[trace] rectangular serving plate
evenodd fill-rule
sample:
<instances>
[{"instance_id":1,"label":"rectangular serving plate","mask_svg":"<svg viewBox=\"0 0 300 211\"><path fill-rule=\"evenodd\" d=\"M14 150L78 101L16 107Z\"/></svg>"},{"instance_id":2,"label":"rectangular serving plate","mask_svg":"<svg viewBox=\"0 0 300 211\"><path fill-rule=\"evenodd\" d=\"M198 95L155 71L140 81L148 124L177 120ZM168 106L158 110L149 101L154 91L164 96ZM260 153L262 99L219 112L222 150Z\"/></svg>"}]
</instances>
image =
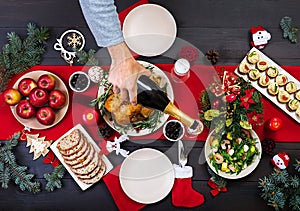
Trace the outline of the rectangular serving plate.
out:
<instances>
[{"instance_id":1,"label":"rectangular serving plate","mask_svg":"<svg viewBox=\"0 0 300 211\"><path fill-rule=\"evenodd\" d=\"M273 96L268 93L267 88L268 87L263 87L259 86L258 81L252 81L249 79L247 74L242 74L238 71L238 67L237 67L234 72L245 80L251 82L251 85L255 88L262 94L271 101L282 110L300 124L300 118L296 113L295 111L289 111L286 107L286 103L281 103L277 100L277 96ZM281 67L267 56L259 50L257 48L253 47L247 54L251 53L251 52L256 51L259 55L260 56L260 60L265 60L268 64L269 67L272 66L277 68L279 73L277 74L283 74L287 76L289 82L290 81L294 81L297 86L299 90L300 88L300 82ZM246 55L241 62L241 63L245 62L250 65L250 69L255 67L255 64L250 64L247 60L247 55ZM280 87L281 91L285 87ZM291 99L293 99L293 94L291 94ZM276 79L271 79L272 82Z\"/></svg>"},{"instance_id":2,"label":"rectangular serving plate","mask_svg":"<svg viewBox=\"0 0 300 211\"><path fill-rule=\"evenodd\" d=\"M78 129L84 134L87 139L93 146L97 152L100 152L100 148L98 146L81 124L78 124L75 126L63 135L53 143L50 147L56 156L67 170L72 177L79 186L83 191L87 189L93 185L94 184L86 184L79 180L75 174L72 171L69 166L65 163L63 158L57 147L56 147L59 141L64 137L70 134L73 130ZM106 165L106 170L105 174L106 174L113 169L113 165L111 163L105 155L102 155L102 158Z\"/></svg>"}]
</instances>

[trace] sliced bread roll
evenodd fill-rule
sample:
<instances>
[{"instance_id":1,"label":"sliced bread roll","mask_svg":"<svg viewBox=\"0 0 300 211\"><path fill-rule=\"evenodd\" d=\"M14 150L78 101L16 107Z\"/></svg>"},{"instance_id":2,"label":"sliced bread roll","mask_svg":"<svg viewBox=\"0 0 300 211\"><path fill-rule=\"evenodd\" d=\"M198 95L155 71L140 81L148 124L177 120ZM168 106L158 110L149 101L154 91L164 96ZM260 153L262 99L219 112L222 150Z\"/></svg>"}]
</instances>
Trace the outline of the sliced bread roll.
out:
<instances>
[{"instance_id":1,"label":"sliced bread roll","mask_svg":"<svg viewBox=\"0 0 300 211\"><path fill-rule=\"evenodd\" d=\"M64 156L70 156L78 152L82 149L85 144L86 140L86 137L82 134L81 133L81 138L78 144L79 145L76 145L70 149L68 150L60 150L60 153Z\"/></svg>"},{"instance_id":2,"label":"sliced bread roll","mask_svg":"<svg viewBox=\"0 0 300 211\"><path fill-rule=\"evenodd\" d=\"M89 179L81 179L82 182L86 184L93 184L97 182L102 178L105 173L106 169L106 166L104 162L102 162L103 164L98 172L95 176Z\"/></svg>"},{"instance_id":3,"label":"sliced bread roll","mask_svg":"<svg viewBox=\"0 0 300 211\"><path fill-rule=\"evenodd\" d=\"M101 160L101 165L99 165L90 173L86 175L77 175L78 179L86 180L87 179L91 179L96 176L101 169L103 165L104 165L106 164L102 161Z\"/></svg>"},{"instance_id":4,"label":"sliced bread roll","mask_svg":"<svg viewBox=\"0 0 300 211\"><path fill-rule=\"evenodd\" d=\"M81 132L77 129L76 129L73 131L68 135L61 139L57 145L58 150L61 151L66 151L74 147L79 144L79 142L81 138Z\"/></svg>"},{"instance_id":5,"label":"sliced bread roll","mask_svg":"<svg viewBox=\"0 0 300 211\"><path fill-rule=\"evenodd\" d=\"M72 166L73 169L77 169L82 168L86 166L90 163L91 163L91 162L96 155L97 157L97 153L96 150L92 147L88 156L83 160L80 161L83 161L78 163L78 164ZM97 164L100 166L101 164L102 163Z\"/></svg>"},{"instance_id":6,"label":"sliced bread roll","mask_svg":"<svg viewBox=\"0 0 300 211\"><path fill-rule=\"evenodd\" d=\"M73 172L78 175L85 175L90 173L97 167L100 160L99 156L97 153L96 156L94 156L93 160L87 165L81 168L77 168L77 169L72 168L72 166L70 167Z\"/></svg>"},{"instance_id":7,"label":"sliced bread roll","mask_svg":"<svg viewBox=\"0 0 300 211\"><path fill-rule=\"evenodd\" d=\"M86 147L83 147L81 151L73 155L72 154L72 158L66 159L64 156L64 159L65 163L69 165L69 166L73 166L78 164L84 161L89 155L91 148L91 147L87 142L85 146Z\"/></svg>"},{"instance_id":8,"label":"sliced bread roll","mask_svg":"<svg viewBox=\"0 0 300 211\"><path fill-rule=\"evenodd\" d=\"M68 155L62 155L65 161L73 161L77 159L81 156L86 152L87 149L88 151L89 143L85 140L87 139L83 139L84 144L82 148L78 151L75 153Z\"/></svg>"}]
</instances>

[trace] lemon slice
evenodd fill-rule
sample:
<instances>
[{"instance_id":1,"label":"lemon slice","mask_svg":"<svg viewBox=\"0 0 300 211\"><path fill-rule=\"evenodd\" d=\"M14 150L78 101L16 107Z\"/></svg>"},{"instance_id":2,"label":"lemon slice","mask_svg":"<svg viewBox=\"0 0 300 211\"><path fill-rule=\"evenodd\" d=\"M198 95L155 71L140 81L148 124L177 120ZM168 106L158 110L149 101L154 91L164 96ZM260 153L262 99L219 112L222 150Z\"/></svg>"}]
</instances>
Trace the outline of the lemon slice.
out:
<instances>
[{"instance_id":1,"label":"lemon slice","mask_svg":"<svg viewBox=\"0 0 300 211\"><path fill-rule=\"evenodd\" d=\"M240 121L240 123L241 127L248 130L252 129L252 125L247 121L243 120L245 121Z\"/></svg>"},{"instance_id":2,"label":"lemon slice","mask_svg":"<svg viewBox=\"0 0 300 211\"><path fill-rule=\"evenodd\" d=\"M232 123L233 122L233 118L229 118L231 119L227 119L226 122L226 127L229 127Z\"/></svg>"},{"instance_id":3,"label":"lemon slice","mask_svg":"<svg viewBox=\"0 0 300 211\"><path fill-rule=\"evenodd\" d=\"M218 110L210 109L212 110L207 110L204 114L204 116L205 120L210 121L214 118L219 116L220 115L220 111Z\"/></svg>"}]
</instances>

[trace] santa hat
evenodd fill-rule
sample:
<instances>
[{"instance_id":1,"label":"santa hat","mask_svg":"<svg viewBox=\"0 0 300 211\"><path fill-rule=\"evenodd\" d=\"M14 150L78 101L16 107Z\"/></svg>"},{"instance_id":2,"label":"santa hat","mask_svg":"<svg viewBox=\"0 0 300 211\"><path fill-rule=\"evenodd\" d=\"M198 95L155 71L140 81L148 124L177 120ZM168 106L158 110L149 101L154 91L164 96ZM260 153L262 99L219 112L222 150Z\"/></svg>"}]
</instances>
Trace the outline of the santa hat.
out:
<instances>
[{"instance_id":1,"label":"santa hat","mask_svg":"<svg viewBox=\"0 0 300 211\"><path fill-rule=\"evenodd\" d=\"M250 30L252 34L254 34L260 31L267 31L261 26L257 26L259 27L251 27Z\"/></svg>"},{"instance_id":2,"label":"santa hat","mask_svg":"<svg viewBox=\"0 0 300 211\"><path fill-rule=\"evenodd\" d=\"M283 161L285 166L287 167L289 163L290 159L288 155L284 152L279 152L278 155Z\"/></svg>"}]
</instances>

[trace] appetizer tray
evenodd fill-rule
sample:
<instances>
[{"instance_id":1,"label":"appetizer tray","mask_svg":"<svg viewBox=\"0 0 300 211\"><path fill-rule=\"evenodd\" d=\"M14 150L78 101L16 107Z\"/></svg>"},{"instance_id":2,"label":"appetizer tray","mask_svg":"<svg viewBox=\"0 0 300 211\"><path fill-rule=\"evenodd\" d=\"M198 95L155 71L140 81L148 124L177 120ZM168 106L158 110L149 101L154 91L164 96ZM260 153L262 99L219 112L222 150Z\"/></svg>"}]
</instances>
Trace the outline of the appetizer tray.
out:
<instances>
[{"instance_id":1,"label":"appetizer tray","mask_svg":"<svg viewBox=\"0 0 300 211\"><path fill-rule=\"evenodd\" d=\"M258 48L253 47L247 54L243 59L240 64L235 70L234 72L245 80L251 82L252 86L255 88L262 94L296 121L300 124L300 103L298 109L294 111L288 108L288 102L280 102L277 94L272 95L268 91L268 86L261 86L260 82L259 81L259 77L255 80L254 81L252 77L251 79L248 73L243 72L239 69L241 65L245 65L246 64L251 69L257 69L258 71L257 64L261 61L263 61L267 63L267 68L264 70L259 70L260 77L261 76L266 74L269 67L273 67L277 69L278 70L278 74L276 75L281 75L286 76L287 82L293 82L297 87L297 91L299 91L300 89L300 82L281 67L267 56L257 49ZM248 55L251 55L254 51L258 56L258 62L254 63L250 63L249 60ZM295 96L296 91L295 93L290 93L289 96L289 100L293 100L295 99L297 100ZM285 91L285 87L284 85L282 86L278 86L279 92L281 91ZM276 81L276 77L272 78L271 76L270 79L270 83L274 83Z\"/></svg>"},{"instance_id":2,"label":"appetizer tray","mask_svg":"<svg viewBox=\"0 0 300 211\"><path fill-rule=\"evenodd\" d=\"M77 129L86 137L86 141L93 146L97 153L101 152L100 151L100 149L95 142L88 133L83 127L82 125L78 124L63 135L53 143L50 147L56 156L64 166L75 181L83 191L87 189L93 185L95 183L91 184L87 184L81 181L71 169L71 168L65 161L62 154L60 152L57 147L57 145L60 141L62 139L70 134L76 129ZM113 169L113 165L111 163L105 155L102 155L102 160L105 164L106 165L106 169L104 174L103 176Z\"/></svg>"}]
</instances>

